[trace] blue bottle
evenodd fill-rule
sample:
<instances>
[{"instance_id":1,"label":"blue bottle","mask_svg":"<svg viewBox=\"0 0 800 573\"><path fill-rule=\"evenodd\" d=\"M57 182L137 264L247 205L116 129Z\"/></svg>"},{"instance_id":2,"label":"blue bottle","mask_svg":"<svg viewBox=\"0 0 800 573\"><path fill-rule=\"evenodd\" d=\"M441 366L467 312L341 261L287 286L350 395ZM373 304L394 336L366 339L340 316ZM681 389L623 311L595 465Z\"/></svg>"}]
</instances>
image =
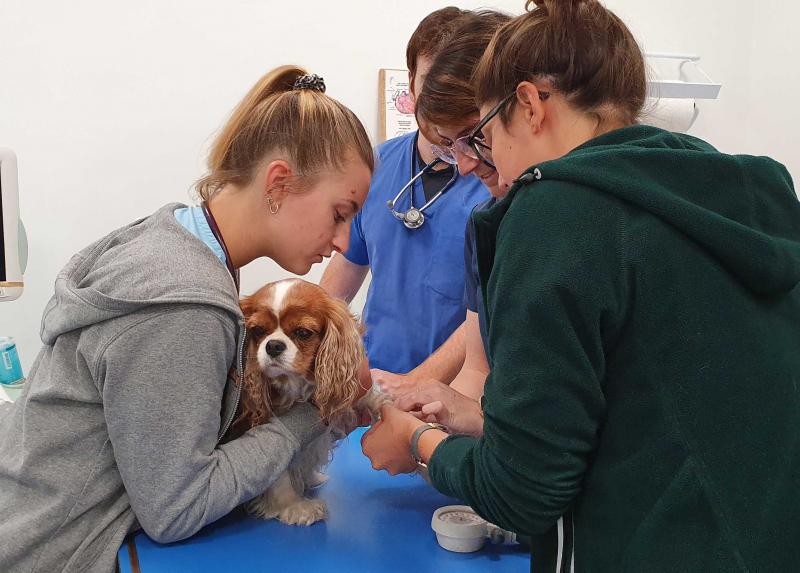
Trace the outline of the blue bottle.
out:
<instances>
[{"instance_id":1,"label":"blue bottle","mask_svg":"<svg viewBox=\"0 0 800 573\"><path fill-rule=\"evenodd\" d=\"M24 381L23 374L15 342L12 337L0 337L0 384L7 385L13 385Z\"/></svg>"}]
</instances>

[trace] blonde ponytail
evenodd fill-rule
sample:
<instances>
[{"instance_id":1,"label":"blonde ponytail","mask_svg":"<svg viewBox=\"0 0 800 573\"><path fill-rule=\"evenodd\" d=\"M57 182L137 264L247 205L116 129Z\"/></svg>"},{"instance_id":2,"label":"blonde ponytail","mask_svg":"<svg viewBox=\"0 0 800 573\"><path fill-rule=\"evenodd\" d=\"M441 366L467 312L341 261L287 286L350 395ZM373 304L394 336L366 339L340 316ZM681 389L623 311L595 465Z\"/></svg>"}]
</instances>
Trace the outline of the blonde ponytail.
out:
<instances>
[{"instance_id":1,"label":"blonde ponytail","mask_svg":"<svg viewBox=\"0 0 800 573\"><path fill-rule=\"evenodd\" d=\"M366 164L371 171L375 166L370 142L362 124L350 110L334 99L315 89L295 89L295 82L309 73L300 67L285 65L268 72L253 86L234 110L212 145L207 162L208 174L196 183L197 194L206 201L228 183L246 185L251 179L260 162L269 153L279 151L294 165L300 176L308 176L325 167L342 168L349 151Z\"/></svg>"},{"instance_id":2,"label":"blonde ponytail","mask_svg":"<svg viewBox=\"0 0 800 573\"><path fill-rule=\"evenodd\" d=\"M297 78L307 73L301 68L287 65L279 67L265 74L249 91L232 113L228 121L217 137L210 151L208 159L208 167L211 172L223 169L224 160L229 154L237 135L245 124L248 118L259 104L273 95L291 90Z\"/></svg>"}]
</instances>

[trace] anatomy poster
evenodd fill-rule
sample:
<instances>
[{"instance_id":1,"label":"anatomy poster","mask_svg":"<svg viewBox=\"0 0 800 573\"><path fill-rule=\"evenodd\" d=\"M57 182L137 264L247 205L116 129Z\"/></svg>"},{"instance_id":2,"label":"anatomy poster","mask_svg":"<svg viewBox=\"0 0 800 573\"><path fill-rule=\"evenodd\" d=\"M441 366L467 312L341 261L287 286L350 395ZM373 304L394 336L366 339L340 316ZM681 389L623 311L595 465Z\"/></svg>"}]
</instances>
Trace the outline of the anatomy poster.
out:
<instances>
[{"instance_id":1,"label":"anatomy poster","mask_svg":"<svg viewBox=\"0 0 800 573\"><path fill-rule=\"evenodd\" d=\"M403 69L380 69L379 76L379 105L381 116L379 135L381 142L407 133L417 128L414 112L414 101L409 88L408 71Z\"/></svg>"}]
</instances>

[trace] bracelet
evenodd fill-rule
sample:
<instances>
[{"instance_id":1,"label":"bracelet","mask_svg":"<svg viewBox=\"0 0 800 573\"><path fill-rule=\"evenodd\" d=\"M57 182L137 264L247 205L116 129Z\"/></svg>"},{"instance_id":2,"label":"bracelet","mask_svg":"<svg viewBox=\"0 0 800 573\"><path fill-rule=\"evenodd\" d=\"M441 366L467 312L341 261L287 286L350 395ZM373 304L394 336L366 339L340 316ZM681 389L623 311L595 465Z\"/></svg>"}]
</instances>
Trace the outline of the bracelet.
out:
<instances>
[{"instance_id":1,"label":"bracelet","mask_svg":"<svg viewBox=\"0 0 800 573\"><path fill-rule=\"evenodd\" d=\"M428 422L416 429L412 435L410 443L411 456L418 466L423 468L427 468L427 464L425 464L421 458L418 448L420 436L426 431L432 429L437 429L446 433L449 433L446 426L441 424Z\"/></svg>"}]
</instances>

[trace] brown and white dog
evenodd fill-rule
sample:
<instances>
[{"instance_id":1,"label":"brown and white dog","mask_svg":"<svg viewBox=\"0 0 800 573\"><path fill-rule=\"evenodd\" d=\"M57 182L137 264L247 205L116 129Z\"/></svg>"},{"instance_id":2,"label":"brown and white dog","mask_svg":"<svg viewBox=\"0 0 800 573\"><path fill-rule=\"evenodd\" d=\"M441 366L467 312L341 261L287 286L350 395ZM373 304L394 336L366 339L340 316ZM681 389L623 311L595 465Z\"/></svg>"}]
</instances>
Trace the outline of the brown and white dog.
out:
<instances>
[{"instance_id":1,"label":"brown and white dog","mask_svg":"<svg viewBox=\"0 0 800 573\"><path fill-rule=\"evenodd\" d=\"M232 435L240 435L254 426L266 423L274 415L280 415L298 402L312 401L319 409L327 430L295 456L290 466L266 492L249 503L247 508L250 513L266 519L275 518L287 524L309 525L326 517L327 510L324 501L306 498L305 491L322 483L328 478L319 472L330 460L335 441L344 437L356 424L356 407L368 407L372 411L379 406L374 397L365 397L354 407L354 403L361 390L358 373L365 356L358 322L345 303L330 296L321 287L299 279L290 279L268 284L240 302L248 331L245 373L241 395L241 412L234 423Z\"/></svg>"}]
</instances>

